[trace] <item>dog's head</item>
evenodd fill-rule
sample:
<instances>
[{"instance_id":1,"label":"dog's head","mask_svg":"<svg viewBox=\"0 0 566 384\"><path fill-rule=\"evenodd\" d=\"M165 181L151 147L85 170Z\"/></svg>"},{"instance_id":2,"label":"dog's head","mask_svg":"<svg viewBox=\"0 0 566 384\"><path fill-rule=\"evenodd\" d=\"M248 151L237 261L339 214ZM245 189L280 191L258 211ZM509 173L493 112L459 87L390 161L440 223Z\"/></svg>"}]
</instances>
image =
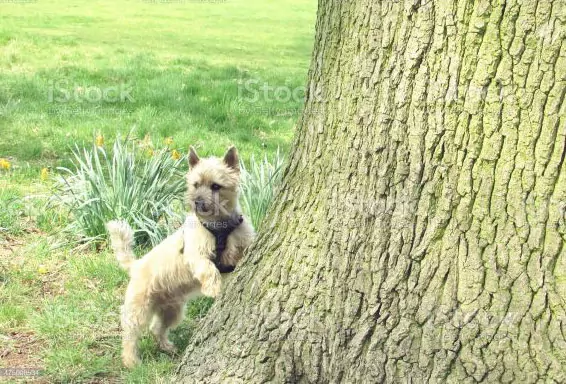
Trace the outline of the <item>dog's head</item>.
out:
<instances>
[{"instance_id":1,"label":"dog's head","mask_svg":"<svg viewBox=\"0 0 566 384\"><path fill-rule=\"evenodd\" d=\"M215 157L200 159L195 149L191 147L189 153L189 160L190 170L187 175L187 197L188 203L196 214L204 221L215 220L219 218L229 216L238 204L238 191L240 179L240 173L238 153L235 147L229 148L222 159Z\"/></svg>"}]
</instances>

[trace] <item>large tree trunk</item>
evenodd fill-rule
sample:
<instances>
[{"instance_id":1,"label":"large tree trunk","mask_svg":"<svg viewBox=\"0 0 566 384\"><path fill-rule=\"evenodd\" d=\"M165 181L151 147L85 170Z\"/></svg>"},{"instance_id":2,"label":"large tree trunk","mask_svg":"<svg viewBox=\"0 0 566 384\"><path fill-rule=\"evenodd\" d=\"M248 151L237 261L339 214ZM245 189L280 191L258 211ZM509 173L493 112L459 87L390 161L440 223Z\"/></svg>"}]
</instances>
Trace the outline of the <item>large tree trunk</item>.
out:
<instances>
[{"instance_id":1,"label":"large tree trunk","mask_svg":"<svg viewBox=\"0 0 566 384\"><path fill-rule=\"evenodd\" d=\"M309 78L310 90L282 188L258 239L197 332L176 374L180 382L440 382L500 381L505 382L566 381L566 262L565 243L566 173L563 169L566 152L566 8L564 0L434 1L320 0L314 53Z\"/></svg>"}]
</instances>

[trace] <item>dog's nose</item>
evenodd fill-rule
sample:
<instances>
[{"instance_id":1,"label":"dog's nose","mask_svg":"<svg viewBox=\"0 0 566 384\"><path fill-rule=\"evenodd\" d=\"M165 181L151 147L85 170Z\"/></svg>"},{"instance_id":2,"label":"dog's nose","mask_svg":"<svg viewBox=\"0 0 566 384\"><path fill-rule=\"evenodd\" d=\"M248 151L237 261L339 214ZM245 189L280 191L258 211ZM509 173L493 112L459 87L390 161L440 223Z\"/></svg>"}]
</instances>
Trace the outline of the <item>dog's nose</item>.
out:
<instances>
[{"instance_id":1,"label":"dog's nose","mask_svg":"<svg viewBox=\"0 0 566 384\"><path fill-rule=\"evenodd\" d=\"M203 198L200 197L195 200L195 206L197 209L198 210L203 210L205 207L205 202Z\"/></svg>"}]
</instances>

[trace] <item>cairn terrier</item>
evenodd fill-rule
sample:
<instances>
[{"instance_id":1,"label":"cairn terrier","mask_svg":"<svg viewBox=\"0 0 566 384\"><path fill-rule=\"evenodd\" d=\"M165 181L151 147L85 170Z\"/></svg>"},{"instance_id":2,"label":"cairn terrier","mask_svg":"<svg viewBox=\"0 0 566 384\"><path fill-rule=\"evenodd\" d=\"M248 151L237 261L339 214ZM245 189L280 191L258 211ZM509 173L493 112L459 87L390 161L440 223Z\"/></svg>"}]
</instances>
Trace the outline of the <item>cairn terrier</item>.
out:
<instances>
[{"instance_id":1,"label":"cairn terrier","mask_svg":"<svg viewBox=\"0 0 566 384\"><path fill-rule=\"evenodd\" d=\"M149 325L158 342L160 348L172 354L177 350L167 337L169 330L179 324L183 317L185 305L189 298L202 294L211 297L217 297L221 287L221 272L231 272L242 257L244 251L251 243L256 235L249 219L243 216L238 201L240 174L238 154L236 148L232 147L227 151L223 159L212 157L201 160L192 146L189 155L190 170L187 175L187 200L192 209L182 227L140 259L136 260L132 251L134 232L125 221L112 221L107 224L111 245L121 266L128 270L130 279L121 313L121 324L123 332L123 362L126 367L132 367L140 362L137 351L137 342L145 328Z\"/></svg>"}]
</instances>

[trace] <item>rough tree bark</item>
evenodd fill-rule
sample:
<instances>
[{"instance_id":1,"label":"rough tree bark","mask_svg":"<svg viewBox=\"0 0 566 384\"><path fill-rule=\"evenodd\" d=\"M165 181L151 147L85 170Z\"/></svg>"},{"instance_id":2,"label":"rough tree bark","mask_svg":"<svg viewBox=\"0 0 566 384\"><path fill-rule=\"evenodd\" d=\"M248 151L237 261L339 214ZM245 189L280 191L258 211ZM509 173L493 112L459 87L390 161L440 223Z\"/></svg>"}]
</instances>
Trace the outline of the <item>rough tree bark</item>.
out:
<instances>
[{"instance_id":1,"label":"rough tree bark","mask_svg":"<svg viewBox=\"0 0 566 384\"><path fill-rule=\"evenodd\" d=\"M320 0L314 52L309 77L309 91L282 188L255 244L200 327L175 375L178 382L308 382L312 383L361 382L566 382L566 260L565 243L566 173L563 168L566 151L566 9L565 0L432 1Z\"/></svg>"}]
</instances>

